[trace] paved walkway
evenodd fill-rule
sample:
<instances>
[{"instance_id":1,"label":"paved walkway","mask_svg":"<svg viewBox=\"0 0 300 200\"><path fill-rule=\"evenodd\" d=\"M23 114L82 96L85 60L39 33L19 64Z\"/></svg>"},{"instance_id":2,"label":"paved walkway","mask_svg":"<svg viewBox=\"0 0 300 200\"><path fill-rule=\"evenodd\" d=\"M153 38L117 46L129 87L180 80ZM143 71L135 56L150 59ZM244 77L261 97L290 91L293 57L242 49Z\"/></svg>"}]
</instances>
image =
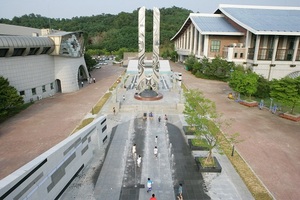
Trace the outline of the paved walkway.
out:
<instances>
[{"instance_id":1,"label":"paved walkway","mask_svg":"<svg viewBox=\"0 0 300 200\"><path fill-rule=\"evenodd\" d=\"M228 94L231 90L226 83L215 81L198 79L185 70L183 66L172 63L172 67L173 71L183 72L183 81L190 89L200 89L206 97L216 102L217 110L222 113L224 118L231 121L231 125L227 131L233 133L238 132L243 142L239 143L236 148L248 164L269 190L276 199L290 200L299 199L300 195L300 190L298 189L300 178L300 126L299 122L294 122L284 119L272 114L267 110L260 110L256 108L249 108L241 105L227 98Z\"/></svg>"},{"instance_id":2,"label":"paved walkway","mask_svg":"<svg viewBox=\"0 0 300 200\"><path fill-rule=\"evenodd\" d=\"M223 167L221 175L204 174L204 177L189 168L194 163L188 147L180 129L184 123L183 116L178 113L168 113L169 117L168 129L172 129L169 139L173 145L171 151L167 150L167 137L154 121L154 127L150 121L142 126L141 116L143 112L120 112L114 117L109 106L102 111L108 113L108 126L112 128L113 137L104 163L105 155L95 151L97 159L93 159L90 166L78 178L62 198L71 199L104 199L105 192L98 194L105 186L107 194L119 195L123 199L145 199L147 194L144 189L145 181L148 176L154 180L154 191L160 199L174 198L177 184L184 181L184 191L185 199L200 199L191 197L195 191L199 191L202 199L252 199L248 191L238 177L226 157L218 156ZM234 132L239 132L245 141L237 145L237 149L268 188L277 199L297 199L300 195L298 188L300 178L299 171L300 162L299 124L285 120L271 114L267 111L263 111L253 108L247 108L227 99L227 95L230 90L225 83L198 79L186 72L183 67L176 64L172 64L173 71L181 71L183 75L183 82L190 88L199 88L209 98L216 102L217 108L227 118L233 121L229 131ZM15 170L63 139L71 132L112 84L124 69L117 67L108 68L104 67L95 72L96 84L87 85L77 93L55 95L54 98L43 99L15 117L1 124L0 131L0 152L1 178ZM134 160L129 152L133 142L140 143L137 149L143 156L142 168L133 173ZM159 144L160 155L157 161L152 157L153 137L159 133L162 139ZM128 179L134 175L135 178L130 180L136 180L138 190ZM154 113L155 116L165 113L157 109ZM101 185L102 177L109 181ZM165 192L172 196L168 197L162 196ZM125 102L131 102L128 95ZM116 184L119 188L109 187ZM118 168L113 171L108 171L112 168ZM135 198L128 194L136 194ZM171 185L170 177L173 181ZM174 154L173 160L171 155Z\"/></svg>"},{"instance_id":3,"label":"paved walkway","mask_svg":"<svg viewBox=\"0 0 300 200\"><path fill-rule=\"evenodd\" d=\"M104 199L111 200L120 199L124 200L129 199L150 199L151 194L154 193L158 199L171 200L175 200L179 183L183 183L183 195L185 200L212 199L253 199L253 198L241 179L231 165L229 160L225 156L217 155L223 168L223 172L219 174L209 173L200 174L194 160L194 155L200 152L192 152L187 143L187 138L183 133L182 126L186 125L183 115L175 110L170 108L172 104L179 102L180 95L175 91L170 92L164 91L160 92L165 96L162 100L154 102L142 102L134 99L133 95L135 91L131 90L124 91L118 90L118 98L121 103L121 109L115 116L111 112L111 106L108 102L100 113L109 115L107 117L108 127L114 127L111 133L113 137L110 144L105 158L96 156L92 161L93 171L90 166L84 170L63 195L61 199L82 199L82 194L90 194L87 199ZM154 181L152 193L147 193L145 186L148 178ZM153 112L153 119L148 118L143 120L143 112ZM137 168L136 159L138 155L142 156L142 166ZM132 154L131 149L134 143L137 145L137 155ZM153 152L155 145L160 151L156 159ZM95 182L95 188L90 188L91 182ZM168 117L168 122L163 119L165 113ZM158 116L162 116L162 121L158 123ZM158 142L155 144L155 136L158 136ZM126 97L124 102L122 99L123 93ZM96 175L92 175L97 173L98 168L100 172ZM104 160L104 163L98 160Z\"/></svg>"},{"instance_id":4,"label":"paved walkway","mask_svg":"<svg viewBox=\"0 0 300 200\"><path fill-rule=\"evenodd\" d=\"M1 168L0 173L0 180L22 166L64 139L72 132L85 116L99 100L103 96L125 69L115 65L104 65L101 69L97 69L92 72L92 76L96 78L96 83L89 84L85 83L83 88L76 92L67 94L57 94L50 98L43 99L34 103L34 104L14 117L0 124L0 164Z\"/></svg>"}]
</instances>

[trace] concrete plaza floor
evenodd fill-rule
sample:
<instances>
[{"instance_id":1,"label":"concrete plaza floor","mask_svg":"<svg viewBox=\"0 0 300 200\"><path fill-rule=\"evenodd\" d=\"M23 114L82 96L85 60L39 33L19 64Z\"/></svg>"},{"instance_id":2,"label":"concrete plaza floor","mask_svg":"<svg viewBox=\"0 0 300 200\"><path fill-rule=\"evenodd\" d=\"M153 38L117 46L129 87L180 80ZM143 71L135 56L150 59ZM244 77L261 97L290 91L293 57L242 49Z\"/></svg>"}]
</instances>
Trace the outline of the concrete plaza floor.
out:
<instances>
[{"instance_id":1,"label":"concrete plaza floor","mask_svg":"<svg viewBox=\"0 0 300 200\"><path fill-rule=\"evenodd\" d=\"M103 190L102 186L108 185L107 190L108 194L116 194L125 199L127 194L133 193L142 199L149 197L142 188L148 175L154 179L154 190L158 195L162 195L164 191L174 197L177 184L184 181L184 189L186 195L194 191L188 192L188 183L203 184L200 190L203 198L220 199L218 187L225 188L232 188L236 191L231 199L242 199L249 193L239 182L239 177L232 176L234 172L232 166L227 164L226 157L217 155L223 164L222 175L206 174L196 180L183 181L185 175L176 174L175 166L182 170L176 170L182 173L192 171L186 167L191 166L192 162L184 166L183 160L176 160L175 152L183 152L182 158L188 163L193 159L185 143L173 145L171 151L174 155L174 160L169 154L166 133L159 138L164 138L165 145L159 146L161 153L159 163L151 157L153 138L154 134L163 134L164 129L159 129L155 121L152 127L150 121L143 126L139 122L143 111L129 112L133 109L128 105L129 110L120 111L116 116L112 115L111 107L107 106L101 112L108 114L108 124L112 129L113 139L105 160L104 154L100 152L94 152L99 159L91 161L90 165L72 186L77 199L103 199L99 191ZM233 132L239 132L244 141L235 147L270 191L276 199L297 199L300 195L299 185L300 175L300 148L299 123L292 122L278 117L265 110L261 110L254 108L247 108L227 99L227 95L230 91L226 83L214 81L198 79L184 70L183 66L172 62L172 71L183 72L183 81L188 88L198 88L204 93L206 97L216 102L217 110L223 113L223 117L231 119L233 123L228 131ZM96 84L87 84L77 92L70 94L58 94L51 98L43 99L11 119L1 124L0 129L0 177L2 178L20 167L62 140L67 137L86 115L92 107L122 73L124 68L113 66L106 66L93 72L92 76L96 78ZM167 127L172 127L174 135L169 134L169 141L176 142L186 142L180 129L185 122L181 113L173 113L169 110L153 110L155 116L166 113L171 116ZM134 188L127 177L133 174L133 160L129 150L133 142L137 142L141 140L146 142L144 146L140 144L138 151L143 153L143 160L140 176L136 173L135 178L139 177L139 189ZM122 167L117 172L107 173L106 179L119 176L113 183L119 186L116 191L106 183L101 184L104 170L110 166ZM123 151L118 152L121 142L125 142ZM160 181L155 172L165 175ZM108 158L117 158L112 162L117 164L111 165ZM125 102L130 103L130 93ZM172 136L177 136L178 140L172 140ZM166 167L160 168L164 161ZM157 185L165 189L155 188ZM232 191L227 192L224 189L224 195ZM143 139L139 138L140 135L144 135ZM169 155L163 159L162 155ZM65 195L72 195L67 191ZM164 199L164 195L157 199ZM153 163L155 167L149 168ZM191 178L194 174L186 176ZM166 182L162 185L162 179ZM140 128L136 130L132 127Z\"/></svg>"}]
</instances>

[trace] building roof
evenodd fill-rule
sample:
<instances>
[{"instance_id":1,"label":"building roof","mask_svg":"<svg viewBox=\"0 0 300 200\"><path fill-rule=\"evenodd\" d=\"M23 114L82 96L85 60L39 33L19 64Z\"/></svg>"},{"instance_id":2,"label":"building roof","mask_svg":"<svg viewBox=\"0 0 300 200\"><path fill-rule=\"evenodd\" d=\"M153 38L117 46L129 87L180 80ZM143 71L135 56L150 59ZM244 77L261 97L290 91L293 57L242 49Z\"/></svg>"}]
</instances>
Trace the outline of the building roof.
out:
<instances>
[{"instance_id":1,"label":"building roof","mask_svg":"<svg viewBox=\"0 0 300 200\"><path fill-rule=\"evenodd\" d=\"M244 33L239 31L233 26L225 19L224 15L216 14L207 14L191 13L184 23L182 27L180 29L171 40L175 39L183 33L189 27L191 23L193 23L197 30L203 35L244 35Z\"/></svg>"},{"instance_id":2,"label":"building roof","mask_svg":"<svg viewBox=\"0 0 300 200\"><path fill-rule=\"evenodd\" d=\"M0 36L0 48L7 48L12 47L17 48L36 47L54 47L55 45L53 41L50 38L46 37L39 37L21 36Z\"/></svg>"},{"instance_id":3,"label":"building roof","mask_svg":"<svg viewBox=\"0 0 300 200\"><path fill-rule=\"evenodd\" d=\"M0 35L16 35L29 36L33 36L31 35L36 34L41 35L41 30L39 29L27 27L21 26L12 25L4 24L0 24Z\"/></svg>"},{"instance_id":4,"label":"building roof","mask_svg":"<svg viewBox=\"0 0 300 200\"><path fill-rule=\"evenodd\" d=\"M238 5L231 5L221 4L218 9L215 13L221 13L225 15L239 25L252 32L257 35L261 34L268 35L300 35L300 27L299 23L300 19L300 7L266 6L260 6Z\"/></svg>"}]
</instances>

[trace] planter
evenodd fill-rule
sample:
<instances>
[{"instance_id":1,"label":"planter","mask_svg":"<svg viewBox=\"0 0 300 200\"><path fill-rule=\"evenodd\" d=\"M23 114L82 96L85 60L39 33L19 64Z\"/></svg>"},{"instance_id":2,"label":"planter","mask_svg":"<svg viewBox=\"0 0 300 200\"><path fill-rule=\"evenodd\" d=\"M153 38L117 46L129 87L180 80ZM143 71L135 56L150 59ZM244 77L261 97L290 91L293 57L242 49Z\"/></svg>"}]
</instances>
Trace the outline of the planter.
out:
<instances>
[{"instance_id":1,"label":"planter","mask_svg":"<svg viewBox=\"0 0 300 200\"><path fill-rule=\"evenodd\" d=\"M186 136L187 135L194 135L194 131L190 130L189 127L191 126L183 126L183 130Z\"/></svg>"},{"instance_id":2,"label":"planter","mask_svg":"<svg viewBox=\"0 0 300 200\"><path fill-rule=\"evenodd\" d=\"M194 146L192 143L192 139L188 139L188 143L190 147L190 149L196 151L194 150L198 151L196 150L203 151L207 151L210 149L208 147L200 146Z\"/></svg>"},{"instance_id":3,"label":"planter","mask_svg":"<svg viewBox=\"0 0 300 200\"><path fill-rule=\"evenodd\" d=\"M281 117L292 121L299 122L300 120L300 115L294 115L286 113L282 113L278 115Z\"/></svg>"},{"instance_id":4,"label":"planter","mask_svg":"<svg viewBox=\"0 0 300 200\"><path fill-rule=\"evenodd\" d=\"M215 162L215 167L202 167L201 162L200 164L199 158L202 158L200 157L195 157L195 161L198 168L198 171L201 172L208 172L217 173L221 173L222 169L222 168L218 161L216 157L213 157Z\"/></svg>"},{"instance_id":5,"label":"planter","mask_svg":"<svg viewBox=\"0 0 300 200\"><path fill-rule=\"evenodd\" d=\"M248 107L257 107L258 106L258 102L254 101L251 101L251 102L243 100L244 101L240 101L239 103Z\"/></svg>"}]
</instances>

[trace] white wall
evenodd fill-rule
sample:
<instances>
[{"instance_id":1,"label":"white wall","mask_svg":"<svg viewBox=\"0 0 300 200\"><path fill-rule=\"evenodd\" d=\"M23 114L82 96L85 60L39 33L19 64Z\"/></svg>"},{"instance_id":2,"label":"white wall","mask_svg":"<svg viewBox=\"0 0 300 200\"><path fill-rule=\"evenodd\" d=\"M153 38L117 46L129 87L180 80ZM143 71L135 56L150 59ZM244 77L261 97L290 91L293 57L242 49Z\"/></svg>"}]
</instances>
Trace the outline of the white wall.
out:
<instances>
[{"instance_id":1,"label":"white wall","mask_svg":"<svg viewBox=\"0 0 300 200\"><path fill-rule=\"evenodd\" d=\"M90 124L69 137L41 155L0 181L0 199L41 199L50 200L55 199L67 184L90 160L93 156L94 149L100 147L104 142L108 142L109 138L107 128L106 117L103 116L96 119Z\"/></svg>"}]
</instances>

